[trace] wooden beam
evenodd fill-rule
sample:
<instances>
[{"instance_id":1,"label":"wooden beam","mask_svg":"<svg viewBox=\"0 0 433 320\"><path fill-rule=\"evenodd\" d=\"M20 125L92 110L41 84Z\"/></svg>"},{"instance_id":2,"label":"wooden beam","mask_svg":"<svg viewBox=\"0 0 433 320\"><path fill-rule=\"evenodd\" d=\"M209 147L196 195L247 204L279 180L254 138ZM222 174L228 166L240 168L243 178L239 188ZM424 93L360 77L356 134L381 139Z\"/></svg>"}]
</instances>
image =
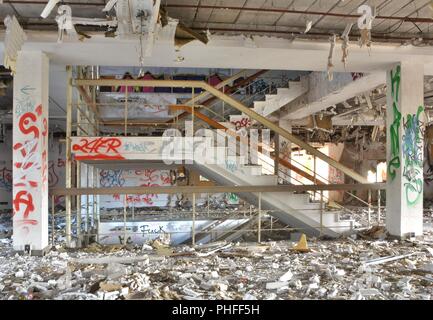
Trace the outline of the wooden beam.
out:
<instances>
[{"instance_id":1,"label":"wooden beam","mask_svg":"<svg viewBox=\"0 0 433 320\"><path fill-rule=\"evenodd\" d=\"M307 143L301 140L290 133L254 111L233 98L225 94L206 83L201 81L177 80L139 80L117 79L99 79L95 80L81 79L74 80L74 85L79 86L120 86L125 85L129 86L150 87L181 87L201 88L209 92L213 95L262 124L266 127L295 144L329 164L335 168L338 169L356 181L362 183L368 183L367 179L349 168L319 151Z\"/></svg>"},{"instance_id":2,"label":"wooden beam","mask_svg":"<svg viewBox=\"0 0 433 320\"><path fill-rule=\"evenodd\" d=\"M128 194L157 194L196 193L232 193L271 192L296 192L319 191L360 190L382 190L386 188L386 183L375 183L371 184L340 184L318 185L269 185L247 186L168 186L146 187L123 187L101 188L54 188L50 189L50 194L56 196L63 195L67 196L86 195L108 195L117 194L121 195Z\"/></svg>"},{"instance_id":3,"label":"wooden beam","mask_svg":"<svg viewBox=\"0 0 433 320\"><path fill-rule=\"evenodd\" d=\"M82 97L86 104L90 107L97 117L98 119L99 117L99 111L95 103L93 103L92 99L87 93L83 86L78 86L76 87L79 93Z\"/></svg>"},{"instance_id":4,"label":"wooden beam","mask_svg":"<svg viewBox=\"0 0 433 320\"><path fill-rule=\"evenodd\" d=\"M214 88L219 90L225 86L228 85L245 74L246 74L247 70L241 70L241 71L230 77L217 84ZM203 92L191 99L184 103L184 105L190 105L197 104L197 102L210 96L212 95L208 92L204 90Z\"/></svg>"},{"instance_id":5,"label":"wooden beam","mask_svg":"<svg viewBox=\"0 0 433 320\"><path fill-rule=\"evenodd\" d=\"M194 111L194 116L202 120L207 123L214 128L219 129L225 129L223 130L229 129L218 122L197 111ZM170 110L177 111L181 110L186 112L190 114L192 114L193 110L193 107L188 106L184 105L169 105Z\"/></svg>"},{"instance_id":6,"label":"wooden beam","mask_svg":"<svg viewBox=\"0 0 433 320\"><path fill-rule=\"evenodd\" d=\"M234 86L231 87L226 91L223 93L228 94L235 92L238 88L250 83L250 82L254 80L268 71L269 70L261 70L241 81ZM212 97L202 103L203 105L207 105L217 99L216 95Z\"/></svg>"},{"instance_id":7,"label":"wooden beam","mask_svg":"<svg viewBox=\"0 0 433 320\"><path fill-rule=\"evenodd\" d=\"M209 98L201 104L206 106L215 99L209 92L205 91L183 104L188 105L192 105L197 104L197 102L205 98ZM219 90L230 83L239 78L246 72L244 70L227 79L214 86L214 88ZM237 88L250 81L256 78L260 75L268 71L269 70L262 70L254 74L243 80L237 84L228 89L231 93L232 88ZM183 118L189 113L185 112L177 116L176 121ZM175 121L174 119L168 122L174 123ZM246 82L248 78L249 80Z\"/></svg>"},{"instance_id":8,"label":"wooden beam","mask_svg":"<svg viewBox=\"0 0 433 320\"><path fill-rule=\"evenodd\" d=\"M145 126L150 127L167 126L171 126L172 124L164 122L145 122L138 120L128 120L128 126ZM124 126L125 122L124 120L107 120L105 121L101 121L100 123L107 126Z\"/></svg>"}]
</instances>

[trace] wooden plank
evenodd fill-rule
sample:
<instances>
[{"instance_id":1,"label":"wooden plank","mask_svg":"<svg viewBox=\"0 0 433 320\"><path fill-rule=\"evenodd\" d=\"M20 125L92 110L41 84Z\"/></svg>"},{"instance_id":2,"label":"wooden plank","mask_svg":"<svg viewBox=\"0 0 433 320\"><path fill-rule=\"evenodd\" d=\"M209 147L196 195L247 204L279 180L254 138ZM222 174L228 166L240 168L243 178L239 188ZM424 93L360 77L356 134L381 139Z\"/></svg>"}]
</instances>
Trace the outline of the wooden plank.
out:
<instances>
[{"instance_id":1,"label":"wooden plank","mask_svg":"<svg viewBox=\"0 0 433 320\"><path fill-rule=\"evenodd\" d=\"M85 102L92 110L99 119L99 112L95 103L93 103L92 99L87 93L83 86L78 86L77 89L79 93L82 97Z\"/></svg>"},{"instance_id":2,"label":"wooden plank","mask_svg":"<svg viewBox=\"0 0 433 320\"><path fill-rule=\"evenodd\" d=\"M101 188L56 188L50 189L50 193L55 196L62 195L68 196L85 195L108 195L117 194L121 195L128 194L165 194L188 193L239 193L262 192L295 192L320 191L359 190L381 190L386 189L386 183L376 183L372 184L340 184L318 185L269 185L247 186L168 186L146 187L123 187Z\"/></svg>"}]
</instances>

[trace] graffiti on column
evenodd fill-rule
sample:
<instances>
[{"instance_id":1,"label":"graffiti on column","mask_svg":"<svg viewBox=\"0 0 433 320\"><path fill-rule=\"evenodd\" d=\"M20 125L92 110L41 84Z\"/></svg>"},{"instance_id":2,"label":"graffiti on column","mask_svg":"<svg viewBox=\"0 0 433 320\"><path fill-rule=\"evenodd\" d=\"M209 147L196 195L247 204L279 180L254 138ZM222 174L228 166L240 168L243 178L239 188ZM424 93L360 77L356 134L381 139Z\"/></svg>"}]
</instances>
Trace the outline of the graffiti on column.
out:
<instances>
[{"instance_id":1,"label":"graffiti on column","mask_svg":"<svg viewBox=\"0 0 433 320\"><path fill-rule=\"evenodd\" d=\"M402 139L402 147L404 163L403 172L403 176L405 180L404 184L407 203L410 205L414 205L422 198L423 184L423 149L422 151L423 144L422 140L424 135L423 130L423 125L420 120L420 116L424 110L423 106L419 106L416 114L408 114L405 122L404 120L404 133Z\"/></svg>"},{"instance_id":2,"label":"graffiti on column","mask_svg":"<svg viewBox=\"0 0 433 320\"><path fill-rule=\"evenodd\" d=\"M398 108L399 99L400 81L401 68L398 65L395 72L391 71L391 92L393 107L392 105L393 113L393 121L390 127L390 133L391 155L391 159L388 164L388 171L391 181L395 179L396 171L401 166L399 153L400 149L399 133L401 118L401 114Z\"/></svg>"},{"instance_id":3,"label":"graffiti on column","mask_svg":"<svg viewBox=\"0 0 433 320\"><path fill-rule=\"evenodd\" d=\"M13 145L14 157L14 161L13 165L15 169L13 181L14 192L13 201L13 213L16 225L21 228L24 233L30 233L30 226L38 225L38 220L31 216L36 211L35 202L36 197L40 197L40 189L45 190L47 186L48 180L47 151L44 147L47 141L48 127L47 119L42 114L42 105L37 105L35 109L30 109L30 105L35 106L34 100L31 94L35 89L27 86L20 89L21 95L17 100L15 115L17 118L19 134L18 142ZM41 174L40 179L37 174L38 170Z\"/></svg>"}]
</instances>

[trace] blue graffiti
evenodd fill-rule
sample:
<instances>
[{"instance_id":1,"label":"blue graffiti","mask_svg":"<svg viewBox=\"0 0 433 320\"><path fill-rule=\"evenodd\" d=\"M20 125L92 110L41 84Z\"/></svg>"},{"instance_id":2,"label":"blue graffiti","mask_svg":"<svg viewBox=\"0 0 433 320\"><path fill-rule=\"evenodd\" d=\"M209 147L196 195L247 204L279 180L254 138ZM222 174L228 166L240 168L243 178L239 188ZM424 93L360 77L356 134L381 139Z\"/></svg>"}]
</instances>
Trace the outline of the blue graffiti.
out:
<instances>
[{"instance_id":1,"label":"blue graffiti","mask_svg":"<svg viewBox=\"0 0 433 320\"><path fill-rule=\"evenodd\" d=\"M121 187L125 184L125 180L122 175L123 171L124 170L101 170L100 175L100 185L103 187Z\"/></svg>"},{"instance_id":2,"label":"blue graffiti","mask_svg":"<svg viewBox=\"0 0 433 320\"><path fill-rule=\"evenodd\" d=\"M141 153L151 152L154 150L150 148L154 146L154 142L142 142L140 143L126 142L124 146L125 151L128 152L143 152Z\"/></svg>"},{"instance_id":3,"label":"blue graffiti","mask_svg":"<svg viewBox=\"0 0 433 320\"><path fill-rule=\"evenodd\" d=\"M226 160L225 163L226 169L232 172L234 172L238 169L236 161L234 161Z\"/></svg>"},{"instance_id":4,"label":"blue graffiti","mask_svg":"<svg viewBox=\"0 0 433 320\"><path fill-rule=\"evenodd\" d=\"M423 184L423 155L422 153L423 125L420 120L420 116L425 109L420 105L415 115L408 114L407 119L404 123L404 134L402 138L403 144L403 153L404 165L403 176L407 182L405 182L406 200L409 205L414 205L422 198Z\"/></svg>"}]
</instances>

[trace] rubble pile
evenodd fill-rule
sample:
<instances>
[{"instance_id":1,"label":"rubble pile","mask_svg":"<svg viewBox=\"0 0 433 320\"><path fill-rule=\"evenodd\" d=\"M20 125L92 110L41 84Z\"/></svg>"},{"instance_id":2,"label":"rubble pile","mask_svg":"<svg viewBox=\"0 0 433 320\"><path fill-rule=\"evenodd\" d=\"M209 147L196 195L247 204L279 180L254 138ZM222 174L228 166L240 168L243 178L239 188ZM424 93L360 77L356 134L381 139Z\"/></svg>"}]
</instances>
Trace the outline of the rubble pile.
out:
<instances>
[{"instance_id":1,"label":"rubble pile","mask_svg":"<svg viewBox=\"0 0 433 320\"><path fill-rule=\"evenodd\" d=\"M66 250L59 244L44 257L20 256L13 252L10 239L4 238L0 245L0 299L86 299L245 299L424 299L432 299L433 289L433 238L430 233L421 241L405 241L382 239L375 239L376 233L364 233L363 237L354 235L343 239L328 241L308 239L308 250L296 250L296 242L284 241L261 243L229 243L221 242L193 247L188 246L170 247L161 240L140 246L102 246L95 244L81 250Z\"/></svg>"}]
</instances>

